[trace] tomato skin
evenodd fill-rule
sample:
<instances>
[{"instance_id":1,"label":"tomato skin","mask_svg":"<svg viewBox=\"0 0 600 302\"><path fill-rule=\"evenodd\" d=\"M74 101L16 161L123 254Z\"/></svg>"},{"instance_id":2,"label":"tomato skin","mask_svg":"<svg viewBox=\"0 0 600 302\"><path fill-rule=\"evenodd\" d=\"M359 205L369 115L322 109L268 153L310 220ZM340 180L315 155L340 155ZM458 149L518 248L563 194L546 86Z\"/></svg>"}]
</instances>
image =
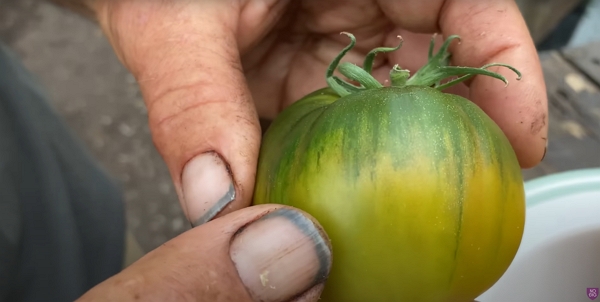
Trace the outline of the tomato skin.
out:
<instances>
[{"instance_id":1,"label":"tomato skin","mask_svg":"<svg viewBox=\"0 0 600 302\"><path fill-rule=\"evenodd\" d=\"M464 98L421 85L367 90L340 97L328 89L319 90L288 107L274 122L265 134L260 154L254 198L254 204L274 203L288 205L307 211L320 222L330 237L333 248L333 263L331 272L320 301L328 302L339 301L471 301L493 285L507 269L516 254L523 232L525 213L525 199L522 175L515 153L503 132L479 107Z\"/></svg>"}]
</instances>

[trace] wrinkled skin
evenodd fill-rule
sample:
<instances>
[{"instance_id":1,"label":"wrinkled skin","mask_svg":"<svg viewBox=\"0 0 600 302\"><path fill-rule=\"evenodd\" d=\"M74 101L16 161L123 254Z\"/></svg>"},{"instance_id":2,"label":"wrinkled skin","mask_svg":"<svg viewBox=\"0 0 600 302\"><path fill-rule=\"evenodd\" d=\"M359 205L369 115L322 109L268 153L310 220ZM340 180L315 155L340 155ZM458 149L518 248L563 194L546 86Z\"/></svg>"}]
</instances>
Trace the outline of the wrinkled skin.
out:
<instances>
[{"instance_id":1,"label":"wrinkled skin","mask_svg":"<svg viewBox=\"0 0 600 302\"><path fill-rule=\"evenodd\" d=\"M382 81L394 63L413 70L425 63L428 43L432 33L461 35L462 42L451 47L456 65L479 66L491 61L509 64L523 72L524 78L517 82L513 73L505 69L496 69L510 80L510 90L495 78L477 77L460 92L482 107L506 133L514 148L522 167L531 167L539 163L545 153L547 130L547 98L543 76L535 48L520 12L513 0L488 1L352 0L312 0L164 1L148 2L140 0L120 1L98 1L100 19L120 58L139 80L149 111L150 124L155 142L171 171L175 184L179 187L183 165L197 154L212 149L219 151L233 168L240 197L229 211L248 205L251 198L261 133L256 114L272 120L283 107L308 93L325 85L324 71L331 60L349 41L340 31L351 31L359 41L356 48L347 58L362 58L366 50L383 45L396 45L398 34L404 37L405 45L399 52L379 56L374 71Z\"/></svg>"},{"instance_id":2,"label":"wrinkled skin","mask_svg":"<svg viewBox=\"0 0 600 302\"><path fill-rule=\"evenodd\" d=\"M439 32L444 37L451 34L461 35L462 43L453 45L454 65L477 66L493 61L513 65L525 75L519 83L509 70L497 69L510 80L509 90L496 79L478 77L455 91L468 97L482 108L505 132L517 154L521 167L531 167L539 163L545 153L547 130L547 98L542 72L535 48L522 18L513 0L482 1L478 0L303 0L166 0L158 1L136 0L89 0L93 5L96 16L119 58L138 80L149 113L149 124L155 144L169 169L182 204L182 172L186 164L198 154L214 151L221 155L232 173L237 198L217 218L251 205L261 134L258 116L271 119L283 108L304 95L325 85L324 71L331 60L348 42L347 37L339 35L341 31L353 32L358 41L357 48L346 57L352 60L363 57L366 51L377 46L397 44L397 34L404 37L405 45L399 52L378 56L374 73L383 81L392 65L397 63L413 71L425 62L429 39L433 32ZM209 297L186 292L202 286L202 270L193 271L199 275L180 279L172 268L183 267L192 262L203 268L214 261L208 254L190 253L178 256L164 248L150 257L127 270L127 277L165 272L165 278L158 280L144 279L143 287L158 291L176 289L172 297L205 300ZM193 231L204 236L187 235L175 242L179 245L212 244L220 230L213 230L202 224ZM117 295L128 296L127 288L117 290ZM95 294L111 291L105 289L92 292L90 298ZM105 282L109 289L118 285Z\"/></svg>"}]
</instances>

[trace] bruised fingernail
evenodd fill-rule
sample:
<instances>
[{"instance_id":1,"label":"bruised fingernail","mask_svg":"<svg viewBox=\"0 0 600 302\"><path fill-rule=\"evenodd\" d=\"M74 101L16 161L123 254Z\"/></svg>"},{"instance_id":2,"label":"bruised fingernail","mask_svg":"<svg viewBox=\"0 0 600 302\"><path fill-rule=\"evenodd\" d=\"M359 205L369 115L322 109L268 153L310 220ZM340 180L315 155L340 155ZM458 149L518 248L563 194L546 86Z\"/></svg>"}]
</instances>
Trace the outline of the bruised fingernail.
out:
<instances>
[{"instance_id":1,"label":"bruised fingernail","mask_svg":"<svg viewBox=\"0 0 600 302\"><path fill-rule=\"evenodd\" d=\"M236 194L231 175L227 166L223 159L216 152L209 152L197 156L187 163L183 170L182 179L182 189L184 202L188 219L194 227L205 223L211 220L235 199Z\"/></svg>"},{"instance_id":2,"label":"bruised fingernail","mask_svg":"<svg viewBox=\"0 0 600 302\"><path fill-rule=\"evenodd\" d=\"M236 267L242 281L255 301L287 301L309 291L316 286L320 286L327 278L331 269L332 255L327 235L310 219L298 211L285 208L270 213L242 229L235 235L230 248L230 255Z\"/></svg>"}]
</instances>

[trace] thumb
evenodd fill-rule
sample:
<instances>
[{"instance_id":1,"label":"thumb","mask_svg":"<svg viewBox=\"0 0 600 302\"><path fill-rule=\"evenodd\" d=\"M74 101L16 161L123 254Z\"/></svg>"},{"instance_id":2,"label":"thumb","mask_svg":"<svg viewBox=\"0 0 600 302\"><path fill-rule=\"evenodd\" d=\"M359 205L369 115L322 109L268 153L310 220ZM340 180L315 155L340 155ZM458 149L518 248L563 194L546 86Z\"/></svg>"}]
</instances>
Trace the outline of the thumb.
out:
<instances>
[{"instance_id":1,"label":"thumb","mask_svg":"<svg viewBox=\"0 0 600 302\"><path fill-rule=\"evenodd\" d=\"M188 219L194 226L202 224L218 216L248 206L252 198L261 134L259 120L243 75L235 34L237 19L236 9L231 1L106 1L99 1L97 8L99 21L121 60L138 80L148 111L149 124L155 146L166 162L177 190L182 207Z\"/></svg>"},{"instance_id":2,"label":"thumb","mask_svg":"<svg viewBox=\"0 0 600 302\"><path fill-rule=\"evenodd\" d=\"M324 287L324 283L330 271L332 258L329 240L323 230L314 219L303 212L287 207L272 205L262 205L243 209L214 220L184 233L149 253L123 271L93 288L82 297L79 301L139 301L212 301L216 302L233 301L281 301L310 302L317 301Z\"/></svg>"}]
</instances>

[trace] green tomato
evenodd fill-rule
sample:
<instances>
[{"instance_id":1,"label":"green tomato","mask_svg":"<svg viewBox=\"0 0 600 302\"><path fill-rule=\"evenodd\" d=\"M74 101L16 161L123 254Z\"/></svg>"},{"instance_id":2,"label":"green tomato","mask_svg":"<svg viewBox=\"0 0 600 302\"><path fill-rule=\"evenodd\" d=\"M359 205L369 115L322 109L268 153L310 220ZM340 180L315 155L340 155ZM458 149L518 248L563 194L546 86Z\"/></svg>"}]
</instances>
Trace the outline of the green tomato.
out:
<instances>
[{"instance_id":1,"label":"green tomato","mask_svg":"<svg viewBox=\"0 0 600 302\"><path fill-rule=\"evenodd\" d=\"M438 55L429 57L431 62L409 79L405 70L393 68L391 87L383 87L367 77L375 52L397 50L378 48L366 58L364 70L347 65L339 70L346 76L359 82L362 86L353 86L332 76L332 71L350 45L335 60L327 75L331 87L316 91L296 102L281 113L265 134L260 154L254 199L255 204L273 203L289 205L303 210L315 217L329 235L333 249L333 266L320 301L328 302L339 301L471 301L493 285L507 269L516 254L523 232L525 213L525 198L521 171L515 153L503 132L479 107L462 97L441 92L440 76L457 75L447 63L446 47L450 37ZM490 74L484 68L461 70L470 74L485 74L506 80L497 74Z\"/></svg>"}]
</instances>

